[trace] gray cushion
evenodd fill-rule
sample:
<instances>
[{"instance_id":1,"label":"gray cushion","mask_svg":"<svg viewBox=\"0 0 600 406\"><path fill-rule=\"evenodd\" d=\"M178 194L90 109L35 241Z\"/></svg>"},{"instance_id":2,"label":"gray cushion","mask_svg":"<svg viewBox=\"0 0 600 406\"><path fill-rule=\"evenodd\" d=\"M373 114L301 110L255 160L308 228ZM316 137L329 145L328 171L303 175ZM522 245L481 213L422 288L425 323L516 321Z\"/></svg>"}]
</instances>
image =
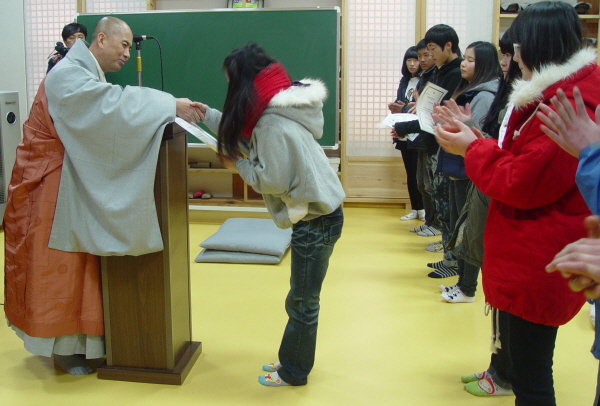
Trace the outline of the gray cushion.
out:
<instances>
[{"instance_id":1,"label":"gray cushion","mask_svg":"<svg viewBox=\"0 0 600 406\"><path fill-rule=\"evenodd\" d=\"M219 230L200 244L204 250L200 252L194 262L256 263L267 264L278 264L291 243L292 229L279 229L271 219L232 218L225 221Z\"/></svg>"},{"instance_id":2,"label":"gray cushion","mask_svg":"<svg viewBox=\"0 0 600 406\"><path fill-rule=\"evenodd\" d=\"M200 244L199 247L216 250L233 251L254 253L281 256L285 253L290 244L292 231L291 229L279 229L271 219L239 218L230 218L225 221L219 229L215 233Z\"/></svg>"},{"instance_id":3,"label":"gray cushion","mask_svg":"<svg viewBox=\"0 0 600 406\"><path fill-rule=\"evenodd\" d=\"M277 264L281 261L281 257L269 255L252 253L230 251L226 251L203 249L195 259L195 262L202 263L208 262L213 263L230 263L263 264Z\"/></svg>"}]
</instances>

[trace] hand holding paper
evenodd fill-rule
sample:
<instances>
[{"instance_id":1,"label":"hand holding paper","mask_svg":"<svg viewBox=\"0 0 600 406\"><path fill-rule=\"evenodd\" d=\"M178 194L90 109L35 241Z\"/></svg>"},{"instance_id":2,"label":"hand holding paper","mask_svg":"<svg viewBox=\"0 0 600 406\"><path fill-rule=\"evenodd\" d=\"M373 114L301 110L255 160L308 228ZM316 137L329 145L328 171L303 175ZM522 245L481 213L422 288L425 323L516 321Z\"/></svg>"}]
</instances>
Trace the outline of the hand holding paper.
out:
<instances>
[{"instance_id":1,"label":"hand holding paper","mask_svg":"<svg viewBox=\"0 0 600 406\"><path fill-rule=\"evenodd\" d=\"M405 113L398 113L394 114L390 114L382 121L378 124L378 128L393 128L395 123L400 122L404 122L416 120L418 119L417 115L413 114Z\"/></svg>"}]
</instances>

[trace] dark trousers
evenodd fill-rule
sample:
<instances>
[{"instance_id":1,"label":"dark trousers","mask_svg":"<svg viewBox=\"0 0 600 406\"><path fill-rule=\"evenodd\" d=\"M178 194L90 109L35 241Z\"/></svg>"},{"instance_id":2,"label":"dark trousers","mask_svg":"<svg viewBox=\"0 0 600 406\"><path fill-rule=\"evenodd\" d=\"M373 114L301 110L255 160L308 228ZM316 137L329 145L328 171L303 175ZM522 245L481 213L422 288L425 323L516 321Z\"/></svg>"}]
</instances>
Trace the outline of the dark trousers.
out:
<instances>
[{"instance_id":1,"label":"dark trousers","mask_svg":"<svg viewBox=\"0 0 600 406\"><path fill-rule=\"evenodd\" d=\"M418 152L416 149L407 149L407 143L403 141L398 141L395 147L401 151L401 152L407 177L407 186L412 210L423 210L423 200L417 184Z\"/></svg>"},{"instance_id":2,"label":"dark trousers","mask_svg":"<svg viewBox=\"0 0 600 406\"><path fill-rule=\"evenodd\" d=\"M444 254L444 261L455 261L456 259L453 255L450 250L446 249L452 235L453 230L450 226L450 179L435 171L432 184L433 190L434 203L436 207L436 212L438 221L442 235L442 243L445 249Z\"/></svg>"},{"instance_id":3,"label":"dark trousers","mask_svg":"<svg viewBox=\"0 0 600 406\"><path fill-rule=\"evenodd\" d=\"M506 375L516 396L515 406L556 406L552 371L553 355L558 328L530 322L509 313L500 311L499 315L501 350L492 356L492 364L496 371Z\"/></svg>"},{"instance_id":4,"label":"dark trousers","mask_svg":"<svg viewBox=\"0 0 600 406\"><path fill-rule=\"evenodd\" d=\"M418 150L417 165L417 185L423 201L423 209L425 210L426 218L426 225L440 230L440 226L438 221L433 198L432 183L433 174L430 169L429 158L429 154L424 150Z\"/></svg>"},{"instance_id":5,"label":"dark trousers","mask_svg":"<svg viewBox=\"0 0 600 406\"><path fill-rule=\"evenodd\" d=\"M450 223L449 227L452 231L451 236L454 232L459 216L465 205L469 188L472 183L468 178L463 180L450 180L450 191L449 195L450 199L449 205L450 215ZM459 276L457 285L466 296L474 296L476 290L479 268L461 259L457 259L457 271Z\"/></svg>"},{"instance_id":6,"label":"dark trousers","mask_svg":"<svg viewBox=\"0 0 600 406\"><path fill-rule=\"evenodd\" d=\"M596 393L594 403L593 405L596 406L600 406L600 364L599 367L597 378L597 382Z\"/></svg>"}]
</instances>

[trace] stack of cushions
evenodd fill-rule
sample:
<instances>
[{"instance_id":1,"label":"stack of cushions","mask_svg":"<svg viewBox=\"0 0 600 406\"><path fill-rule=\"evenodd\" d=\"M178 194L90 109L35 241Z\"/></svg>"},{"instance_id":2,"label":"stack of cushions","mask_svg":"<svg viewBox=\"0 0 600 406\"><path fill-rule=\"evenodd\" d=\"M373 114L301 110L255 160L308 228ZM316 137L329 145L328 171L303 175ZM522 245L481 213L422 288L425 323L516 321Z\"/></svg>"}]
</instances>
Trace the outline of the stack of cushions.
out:
<instances>
[{"instance_id":1,"label":"stack of cushions","mask_svg":"<svg viewBox=\"0 0 600 406\"><path fill-rule=\"evenodd\" d=\"M271 219L232 218L226 220L215 233L199 245L203 249L196 258L194 262L246 263L263 264L278 264L290 245L292 229L279 229Z\"/></svg>"}]
</instances>

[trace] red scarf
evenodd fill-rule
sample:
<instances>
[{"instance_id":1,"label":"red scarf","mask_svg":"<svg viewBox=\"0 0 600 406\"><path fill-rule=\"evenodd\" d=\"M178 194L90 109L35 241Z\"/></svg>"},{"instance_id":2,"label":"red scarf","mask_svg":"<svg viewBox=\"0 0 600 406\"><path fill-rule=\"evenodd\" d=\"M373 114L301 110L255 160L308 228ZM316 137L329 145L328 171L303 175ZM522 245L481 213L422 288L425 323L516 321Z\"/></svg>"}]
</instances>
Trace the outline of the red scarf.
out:
<instances>
[{"instance_id":1,"label":"red scarf","mask_svg":"<svg viewBox=\"0 0 600 406\"><path fill-rule=\"evenodd\" d=\"M266 67L255 76L254 81L254 98L251 103L247 107L245 125L242 131L242 136L246 138L250 138L253 130L262 113L274 96L282 90L289 88L292 82L285 70L283 66L278 63L273 63Z\"/></svg>"}]
</instances>

